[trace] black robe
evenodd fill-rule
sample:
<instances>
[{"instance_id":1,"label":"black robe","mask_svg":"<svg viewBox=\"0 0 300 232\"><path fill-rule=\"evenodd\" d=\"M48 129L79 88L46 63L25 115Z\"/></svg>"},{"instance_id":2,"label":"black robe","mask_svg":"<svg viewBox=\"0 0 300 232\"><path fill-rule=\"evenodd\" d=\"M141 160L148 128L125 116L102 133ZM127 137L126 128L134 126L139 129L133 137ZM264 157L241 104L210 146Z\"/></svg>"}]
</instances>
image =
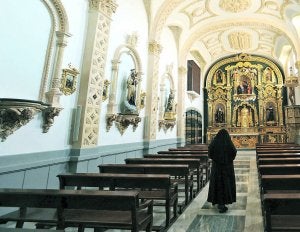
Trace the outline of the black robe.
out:
<instances>
[{"instance_id":1,"label":"black robe","mask_svg":"<svg viewBox=\"0 0 300 232\"><path fill-rule=\"evenodd\" d=\"M207 201L213 204L218 204L222 205L229 204L236 202L236 189L235 176L233 162L235 158L237 152L235 147L231 140L229 135L227 131L226 131L216 136L209 146L209 156L212 160L212 166L209 187L208 197Z\"/></svg>"}]
</instances>

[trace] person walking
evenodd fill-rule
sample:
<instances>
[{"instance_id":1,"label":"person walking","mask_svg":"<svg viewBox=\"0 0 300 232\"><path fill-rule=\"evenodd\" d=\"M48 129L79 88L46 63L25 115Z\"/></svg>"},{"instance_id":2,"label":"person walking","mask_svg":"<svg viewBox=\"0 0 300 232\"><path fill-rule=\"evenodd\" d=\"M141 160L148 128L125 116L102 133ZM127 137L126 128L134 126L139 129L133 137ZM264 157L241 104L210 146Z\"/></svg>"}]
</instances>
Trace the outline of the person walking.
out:
<instances>
[{"instance_id":1,"label":"person walking","mask_svg":"<svg viewBox=\"0 0 300 232\"><path fill-rule=\"evenodd\" d=\"M209 187L208 196L207 201L212 203L213 205L217 204L220 213L225 213L228 209L225 204L231 204L236 201L236 189L235 176L233 162L236 156L237 151L233 143L227 130L222 128L217 134L210 144L208 148L208 155L211 160L212 158L212 166Z\"/></svg>"}]
</instances>

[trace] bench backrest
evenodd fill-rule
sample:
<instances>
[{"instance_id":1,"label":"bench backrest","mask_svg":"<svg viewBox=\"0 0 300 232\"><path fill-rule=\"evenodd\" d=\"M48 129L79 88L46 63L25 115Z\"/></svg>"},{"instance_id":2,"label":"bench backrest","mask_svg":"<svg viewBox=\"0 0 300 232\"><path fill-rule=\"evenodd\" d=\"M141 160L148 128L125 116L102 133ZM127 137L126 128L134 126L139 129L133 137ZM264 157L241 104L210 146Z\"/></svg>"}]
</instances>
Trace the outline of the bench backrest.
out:
<instances>
[{"instance_id":1,"label":"bench backrest","mask_svg":"<svg viewBox=\"0 0 300 232\"><path fill-rule=\"evenodd\" d=\"M294 174L300 174L300 164L275 164L273 165L269 164L267 165L258 165L258 171L260 174L261 175L272 175L278 174L276 175Z\"/></svg>"},{"instance_id":2,"label":"bench backrest","mask_svg":"<svg viewBox=\"0 0 300 232\"><path fill-rule=\"evenodd\" d=\"M207 162L208 160L208 156L205 154L146 154L145 153L144 158L163 158L180 159L186 159L184 158L191 159L198 159L202 161L203 162Z\"/></svg>"},{"instance_id":3,"label":"bench backrest","mask_svg":"<svg viewBox=\"0 0 300 232\"><path fill-rule=\"evenodd\" d=\"M78 209L101 210L121 210L127 211L139 206L138 195L138 191L115 191L71 190L65 190L43 189L0 189L0 207L14 207L47 208L70 209Z\"/></svg>"},{"instance_id":4,"label":"bench backrest","mask_svg":"<svg viewBox=\"0 0 300 232\"><path fill-rule=\"evenodd\" d=\"M201 161L198 159L188 159L180 158L176 159L158 158L129 158L125 159L126 164L187 164L191 170L192 169L199 168L201 165Z\"/></svg>"},{"instance_id":5,"label":"bench backrest","mask_svg":"<svg viewBox=\"0 0 300 232\"><path fill-rule=\"evenodd\" d=\"M174 150L170 151L159 151L156 153L161 154L208 154L208 150Z\"/></svg>"},{"instance_id":6,"label":"bench backrest","mask_svg":"<svg viewBox=\"0 0 300 232\"><path fill-rule=\"evenodd\" d=\"M58 176L60 183L60 188L63 189L68 186L85 187L102 187L100 188L108 187L113 190L116 188L144 188L167 189L171 189L171 182L170 175L140 174L129 174L107 173L67 173L65 174L59 174Z\"/></svg>"},{"instance_id":7,"label":"bench backrest","mask_svg":"<svg viewBox=\"0 0 300 232\"><path fill-rule=\"evenodd\" d=\"M270 190L299 190L300 192L300 174L298 175L262 175L260 179L261 183L262 191L263 189L264 193Z\"/></svg>"},{"instance_id":8,"label":"bench backrest","mask_svg":"<svg viewBox=\"0 0 300 232\"><path fill-rule=\"evenodd\" d=\"M185 176L189 174L189 168L187 164L181 165L177 165L151 164L100 164L102 165L98 165L100 173L134 173L139 174L137 173L150 174L168 174L172 176Z\"/></svg>"}]
</instances>

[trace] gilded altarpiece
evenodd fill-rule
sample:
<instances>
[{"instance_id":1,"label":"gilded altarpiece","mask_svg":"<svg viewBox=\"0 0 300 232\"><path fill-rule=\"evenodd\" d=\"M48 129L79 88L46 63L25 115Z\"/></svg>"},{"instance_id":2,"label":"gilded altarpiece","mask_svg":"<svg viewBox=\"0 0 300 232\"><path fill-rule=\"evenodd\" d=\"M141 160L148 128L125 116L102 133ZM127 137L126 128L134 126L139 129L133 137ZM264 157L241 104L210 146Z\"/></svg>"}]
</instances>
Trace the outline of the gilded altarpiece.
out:
<instances>
[{"instance_id":1,"label":"gilded altarpiece","mask_svg":"<svg viewBox=\"0 0 300 232\"><path fill-rule=\"evenodd\" d=\"M263 57L245 54L239 54L239 55L223 59L213 65L209 71L206 78L206 97L205 106L207 113L207 118L205 122L207 125L207 141L209 142L221 128L226 128L229 132L233 141L237 148L255 148L256 143L281 143L286 142L286 131L284 123L284 117L283 104L286 100L285 88L283 84L283 74L276 64L270 60Z\"/></svg>"}]
</instances>

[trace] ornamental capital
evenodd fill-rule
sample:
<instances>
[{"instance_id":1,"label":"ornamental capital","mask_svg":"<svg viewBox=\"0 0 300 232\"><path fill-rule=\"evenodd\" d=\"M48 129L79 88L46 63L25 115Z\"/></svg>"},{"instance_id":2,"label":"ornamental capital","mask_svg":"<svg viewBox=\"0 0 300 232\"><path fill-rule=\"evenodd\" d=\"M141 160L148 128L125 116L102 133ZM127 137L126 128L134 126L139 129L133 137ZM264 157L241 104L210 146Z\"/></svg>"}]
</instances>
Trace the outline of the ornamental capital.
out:
<instances>
[{"instance_id":1,"label":"ornamental capital","mask_svg":"<svg viewBox=\"0 0 300 232\"><path fill-rule=\"evenodd\" d=\"M89 0L89 5L90 9L95 10L100 12L101 11L105 13L110 16L113 14L111 13L115 13L116 9L118 5L117 5L115 0Z\"/></svg>"},{"instance_id":2,"label":"ornamental capital","mask_svg":"<svg viewBox=\"0 0 300 232\"><path fill-rule=\"evenodd\" d=\"M149 53L156 55L159 55L160 54L162 50L162 46L158 43L155 41L151 41L150 43L149 41L149 45L148 47Z\"/></svg>"}]
</instances>

